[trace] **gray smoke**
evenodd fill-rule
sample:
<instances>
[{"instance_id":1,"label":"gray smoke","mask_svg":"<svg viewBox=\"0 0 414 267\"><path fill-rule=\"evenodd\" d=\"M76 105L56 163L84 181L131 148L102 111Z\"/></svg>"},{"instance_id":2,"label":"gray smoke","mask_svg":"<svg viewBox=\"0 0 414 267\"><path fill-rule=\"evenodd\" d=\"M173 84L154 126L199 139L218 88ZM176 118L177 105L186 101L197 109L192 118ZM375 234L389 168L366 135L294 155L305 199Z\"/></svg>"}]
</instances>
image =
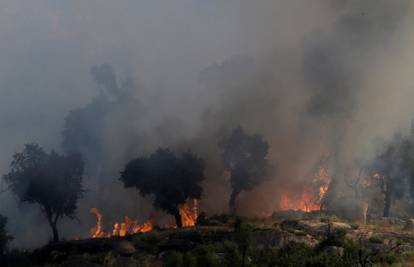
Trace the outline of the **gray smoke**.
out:
<instances>
[{"instance_id":1,"label":"gray smoke","mask_svg":"<svg viewBox=\"0 0 414 267\"><path fill-rule=\"evenodd\" d=\"M208 168L201 208L210 213L227 211L229 181L220 161L217 142L239 124L249 133L262 132L270 145L270 159L276 170L274 177L263 185L240 196L239 207L244 214L253 215L259 211L272 211L278 206L280 191L300 191L314 168L326 154L331 155L330 171L339 177L354 167L355 160L368 161L375 156L376 147L397 131L408 131L414 112L411 102L414 95L412 75L414 32L410 24L414 9L410 0L382 0L352 1L332 0L305 1L244 0L210 1L195 0L149 1L38 1L31 3L7 0L0 3L0 54L3 60L0 64L0 145L1 149L0 170L6 174L13 153L20 150L25 142L35 141L49 149L81 149L87 158L88 172L85 182L89 192L77 211L81 223L66 221L60 226L66 239L85 235L95 221L88 208L99 207L108 223L121 219L125 213L143 220L148 216L163 217L134 191L124 190L117 180L120 171L127 160L139 155L147 155L159 146L168 146L176 150L191 148L206 159ZM44 243L49 235L49 229L37 209L29 206L17 207L12 196L7 193L0 195L0 213L9 217L9 230L16 238L14 246L32 246ZM71 138L65 139L65 117L67 122L72 118L74 132L66 132Z\"/></svg>"}]
</instances>

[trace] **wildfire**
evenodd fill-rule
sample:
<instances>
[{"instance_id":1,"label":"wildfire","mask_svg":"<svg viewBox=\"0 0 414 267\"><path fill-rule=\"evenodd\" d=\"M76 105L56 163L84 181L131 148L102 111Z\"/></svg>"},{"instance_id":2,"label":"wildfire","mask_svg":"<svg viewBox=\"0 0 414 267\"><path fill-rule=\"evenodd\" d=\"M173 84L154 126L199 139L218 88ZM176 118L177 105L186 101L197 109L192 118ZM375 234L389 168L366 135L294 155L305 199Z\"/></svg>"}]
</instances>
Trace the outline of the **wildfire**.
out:
<instances>
[{"instance_id":1,"label":"wildfire","mask_svg":"<svg viewBox=\"0 0 414 267\"><path fill-rule=\"evenodd\" d=\"M195 226L197 221L198 215L198 203L197 199L192 199L190 203L186 203L182 205L181 206L179 211L181 216L183 227L191 227Z\"/></svg>"},{"instance_id":2,"label":"wildfire","mask_svg":"<svg viewBox=\"0 0 414 267\"><path fill-rule=\"evenodd\" d=\"M133 220L127 216L125 216L124 221L120 223L116 222L110 232L105 232L103 226L103 216L97 208L91 208L90 212L96 216L97 221L95 226L91 229L90 234L90 238L98 238L113 237L118 236L123 237L127 235L140 233L144 233L152 231L154 226L152 221L148 220L142 224L138 224L137 220ZM198 203L197 199L193 199L180 206L179 211L181 216L183 227L191 227L195 226L197 221L198 215ZM175 226L166 226L169 227L176 227Z\"/></svg>"},{"instance_id":3,"label":"wildfire","mask_svg":"<svg viewBox=\"0 0 414 267\"><path fill-rule=\"evenodd\" d=\"M102 220L102 216L98 209L96 208L91 208L90 212L94 214L97 218L97 222L95 226L91 229L91 238L97 238L102 237L106 234L103 231Z\"/></svg>"},{"instance_id":4,"label":"wildfire","mask_svg":"<svg viewBox=\"0 0 414 267\"><path fill-rule=\"evenodd\" d=\"M152 221L148 220L143 225L138 224L136 220L133 220L126 216L125 215L124 222L120 223L116 222L112 230L108 233L103 230L103 223L101 214L97 208L93 208L89 211L97 216L97 222L95 226L91 230L91 238L97 238L110 237L119 236L123 237L129 234L143 233L152 231L153 225Z\"/></svg>"},{"instance_id":5,"label":"wildfire","mask_svg":"<svg viewBox=\"0 0 414 267\"><path fill-rule=\"evenodd\" d=\"M313 180L313 184L319 185L319 201L320 203L328 190L331 182L329 176L328 169L324 167L321 167L318 174L317 174Z\"/></svg>"},{"instance_id":6,"label":"wildfire","mask_svg":"<svg viewBox=\"0 0 414 267\"><path fill-rule=\"evenodd\" d=\"M280 210L284 211L287 210L295 210L307 212L316 211L320 210L320 204L316 202L314 198L308 191L309 190L304 190L298 199L293 199L287 194L282 194L280 201Z\"/></svg>"},{"instance_id":7,"label":"wildfire","mask_svg":"<svg viewBox=\"0 0 414 267\"><path fill-rule=\"evenodd\" d=\"M321 167L309 186L304 189L296 198L293 197L287 193L282 193L279 204L279 210L285 211L288 210L295 210L302 211L306 212L319 211L321 207L321 203L325 195L328 190L330 184L330 180L328 171L326 167Z\"/></svg>"}]
</instances>

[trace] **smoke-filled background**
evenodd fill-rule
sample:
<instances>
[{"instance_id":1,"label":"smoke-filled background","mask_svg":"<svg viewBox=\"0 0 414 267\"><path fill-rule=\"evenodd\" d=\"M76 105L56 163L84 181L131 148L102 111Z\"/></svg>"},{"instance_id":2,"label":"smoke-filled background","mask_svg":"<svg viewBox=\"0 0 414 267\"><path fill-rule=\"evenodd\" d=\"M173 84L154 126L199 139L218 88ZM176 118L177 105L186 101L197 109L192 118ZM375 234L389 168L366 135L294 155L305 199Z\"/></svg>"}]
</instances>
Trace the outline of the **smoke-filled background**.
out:
<instances>
[{"instance_id":1,"label":"smoke-filled background","mask_svg":"<svg viewBox=\"0 0 414 267\"><path fill-rule=\"evenodd\" d=\"M332 162L330 172L340 178L359 162L368 162L374 157L378 147L395 133L408 130L414 117L414 52L413 3L409 0L314 0L257 0L133 0L47 1L1 0L0 6L0 170L2 174L8 172L12 154L22 149L24 143L34 141L48 149L63 151L81 151L87 163L85 186L88 191L78 208L79 221L64 220L59 226L65 238L85 237L96 219L88 212L91 207L100 208L106 221L121 220L125 213L142 221L148 217L160 218L165 217L151 207L150 200L139 197L136 191L123 189L118 177L126 162L136 156L148 155L158 147L170 147L175 150L192 149L206 160L207 169L200 209L210 213L227 212L230 189L228 174L223 171L217 142L239 124L249 133L262 133L270 145L269 156L275 172L270 179L250 192L245 192L237 199L240 213L246 215L272 211L278 207L279 196L282 191L299 192L309 174L322 157L330 155ZM36 206L19 205L8 192L0 194L0 212L9 218L8 228L15 237L14 245L29 247L45 243L50 234L48 226Z\"/></svg>"}]
</instances>

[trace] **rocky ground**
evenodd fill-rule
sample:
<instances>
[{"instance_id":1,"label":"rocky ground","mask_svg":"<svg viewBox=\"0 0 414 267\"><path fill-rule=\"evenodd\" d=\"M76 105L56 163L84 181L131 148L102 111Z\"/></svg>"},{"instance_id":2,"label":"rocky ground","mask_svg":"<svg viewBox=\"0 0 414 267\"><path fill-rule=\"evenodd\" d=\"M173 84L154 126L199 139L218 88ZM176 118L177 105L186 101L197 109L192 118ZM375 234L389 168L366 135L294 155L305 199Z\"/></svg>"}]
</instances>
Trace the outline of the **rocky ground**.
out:
<instances>
[{"instance_id":1,"label":"rocky ground","mask_svg":"<svg viewBox=\"0 0 414 267\"><path fill-rule=\"evenodd\" d=\"M414 235L412 222L395 219L380 220L367 225L347 223L331 217L293 218L296 216L275 216L265 219L243 219L222 215L206 219L198 227L181 229L157 229L150 233L133 235L122 238L111 238L76 240L47 245L31 252L12 255L4 262L10 266L30 266L89 267L148 266L340 266L414 266Z\"/></svg>"}]
</instances>

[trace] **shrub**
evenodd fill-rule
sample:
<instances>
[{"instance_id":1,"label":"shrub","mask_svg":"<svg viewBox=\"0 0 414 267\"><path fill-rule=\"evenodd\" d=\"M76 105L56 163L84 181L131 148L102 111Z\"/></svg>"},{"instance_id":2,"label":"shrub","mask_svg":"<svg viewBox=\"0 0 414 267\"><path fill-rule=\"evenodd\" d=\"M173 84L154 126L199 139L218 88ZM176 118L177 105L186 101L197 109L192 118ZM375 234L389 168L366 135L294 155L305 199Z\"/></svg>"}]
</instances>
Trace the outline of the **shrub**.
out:
<instances>
[{"instance_id":1,"label":"shrub","mask_svg":"<svg viewBox=\"0 0 414 267\"><path fill-rule=\"evenodd\" d=\"M162 239L157 232L151 232L149 233L134 235L132 240L135 246L140 248L141 249L150 253L157 253L158 251L158 244Z\"/></svg>"},{"instance_id":2,"label":"shrub","mask_svg":"<svg viewBox=\"0 0 414 267\"><path fill-rule=\"evenodd\" d=\"M306 259L311 258L313 254L313 252L312 248L303 243L291 242L279 250L275 259L274 260L274 265L279 266L304 266L303 263L304 263Z\"/></svg>"},{"instance_id":3,"label":"shrub","mask_svg":"<svg viewBox=\"0 0 414 267\"><path fill-rule=\"evenodd\" d=\"M223 245L224 258L223 261L223 266L231 267L235 267L242 266L242 256L238 248L237 244L234 243L229 241L225 241Z\"/></svg>"},{"instance_id":4,"label":"shrub","mask_svg":"<svg viewBox=\"0 0 414 267\"><path fill-rule=\"evenodd\" d=\"M344 247L346 242L346 238L347 230L343 228L339 228L332 231L329 228L328 230L324 240L321 241L319 245L319 248L323 249L323 248L331 246L342 247Z\"/></svg>"},{"instance_id":5,"label":"shrub","mask_svg":"<svg viewBox=\"0 0 414 267\"><path fill-rule=\"evenodd\" d=\"M161 237L157 234L159 233L154 232L150 232L143 235L142 236L141 240L146 243L152 246L154 246L158 244L161 240Z\"/></svg>"},{"instance_id":6,"label":"shrub","mask_svg":"<svg viewBox=\"0 0 414 267\"><path fill-rule=\"evenodd\" d=\"M268 266L281 266L300 267L304 266L311 267L316 266L314 267L332 266L341 267L358 266L357 257L349 257L346 251L343 256L334 253L330 253L326 251L315 249L303 243L291 242L279 250L276 255Z\"/></svg>"},{"instance_id":7,"label":"shrub","mask_svg":"<svg viewBox=\"0 0 414 267\"><path fill-rule=\"evenodd\" d=\"M167 257L165 261L164 267L183 267L183 254L179 252L175 251L172 251Z\"/></svg>"},{"instance_id":8,"label":"shrub","mask_svg":"<svg viewBox=\"0 0 414 267\"><path fill-rule=\"evenodd\" d=\"M382 244L383 242L384 241L380 238L382 237L376 236L371 236L369 239L370 242L373 243Z\"/></svg>"},{"instance_id":9,"label":"shrub","mask_svg":"<svg viewBox=\"0 0 414 267\"><path fill-rule=\"evenodd\" d=\"M197 267L197 258L190 252L186 252L188 253L184 254L183 261L183 267Z\"/></svg>"},{"instance_id":10,"label":"shrub","mask_svg":"<svg viewBox=\"0 0 414 267\"><path fill-rule=\"evenodd\" d=\"M214 247L207 245L204 245L197 247L194 251L197 261L197 267L216 267L220 266L218 257L216 253L215 252Z\"/></svg>"},{"instance_id":11,"label":"shrub","mask_svg":"<svg viewBox=\"0 0 414 267\"><path fill-rule=\"evenodd\" d=\"M246 263L248 256L252 253L253 241L253 226L249 224L240 221L236 224L235 233L235 240L238 246L242 259L242 265L246 267Z\"/></svg>"}]
</instances>

